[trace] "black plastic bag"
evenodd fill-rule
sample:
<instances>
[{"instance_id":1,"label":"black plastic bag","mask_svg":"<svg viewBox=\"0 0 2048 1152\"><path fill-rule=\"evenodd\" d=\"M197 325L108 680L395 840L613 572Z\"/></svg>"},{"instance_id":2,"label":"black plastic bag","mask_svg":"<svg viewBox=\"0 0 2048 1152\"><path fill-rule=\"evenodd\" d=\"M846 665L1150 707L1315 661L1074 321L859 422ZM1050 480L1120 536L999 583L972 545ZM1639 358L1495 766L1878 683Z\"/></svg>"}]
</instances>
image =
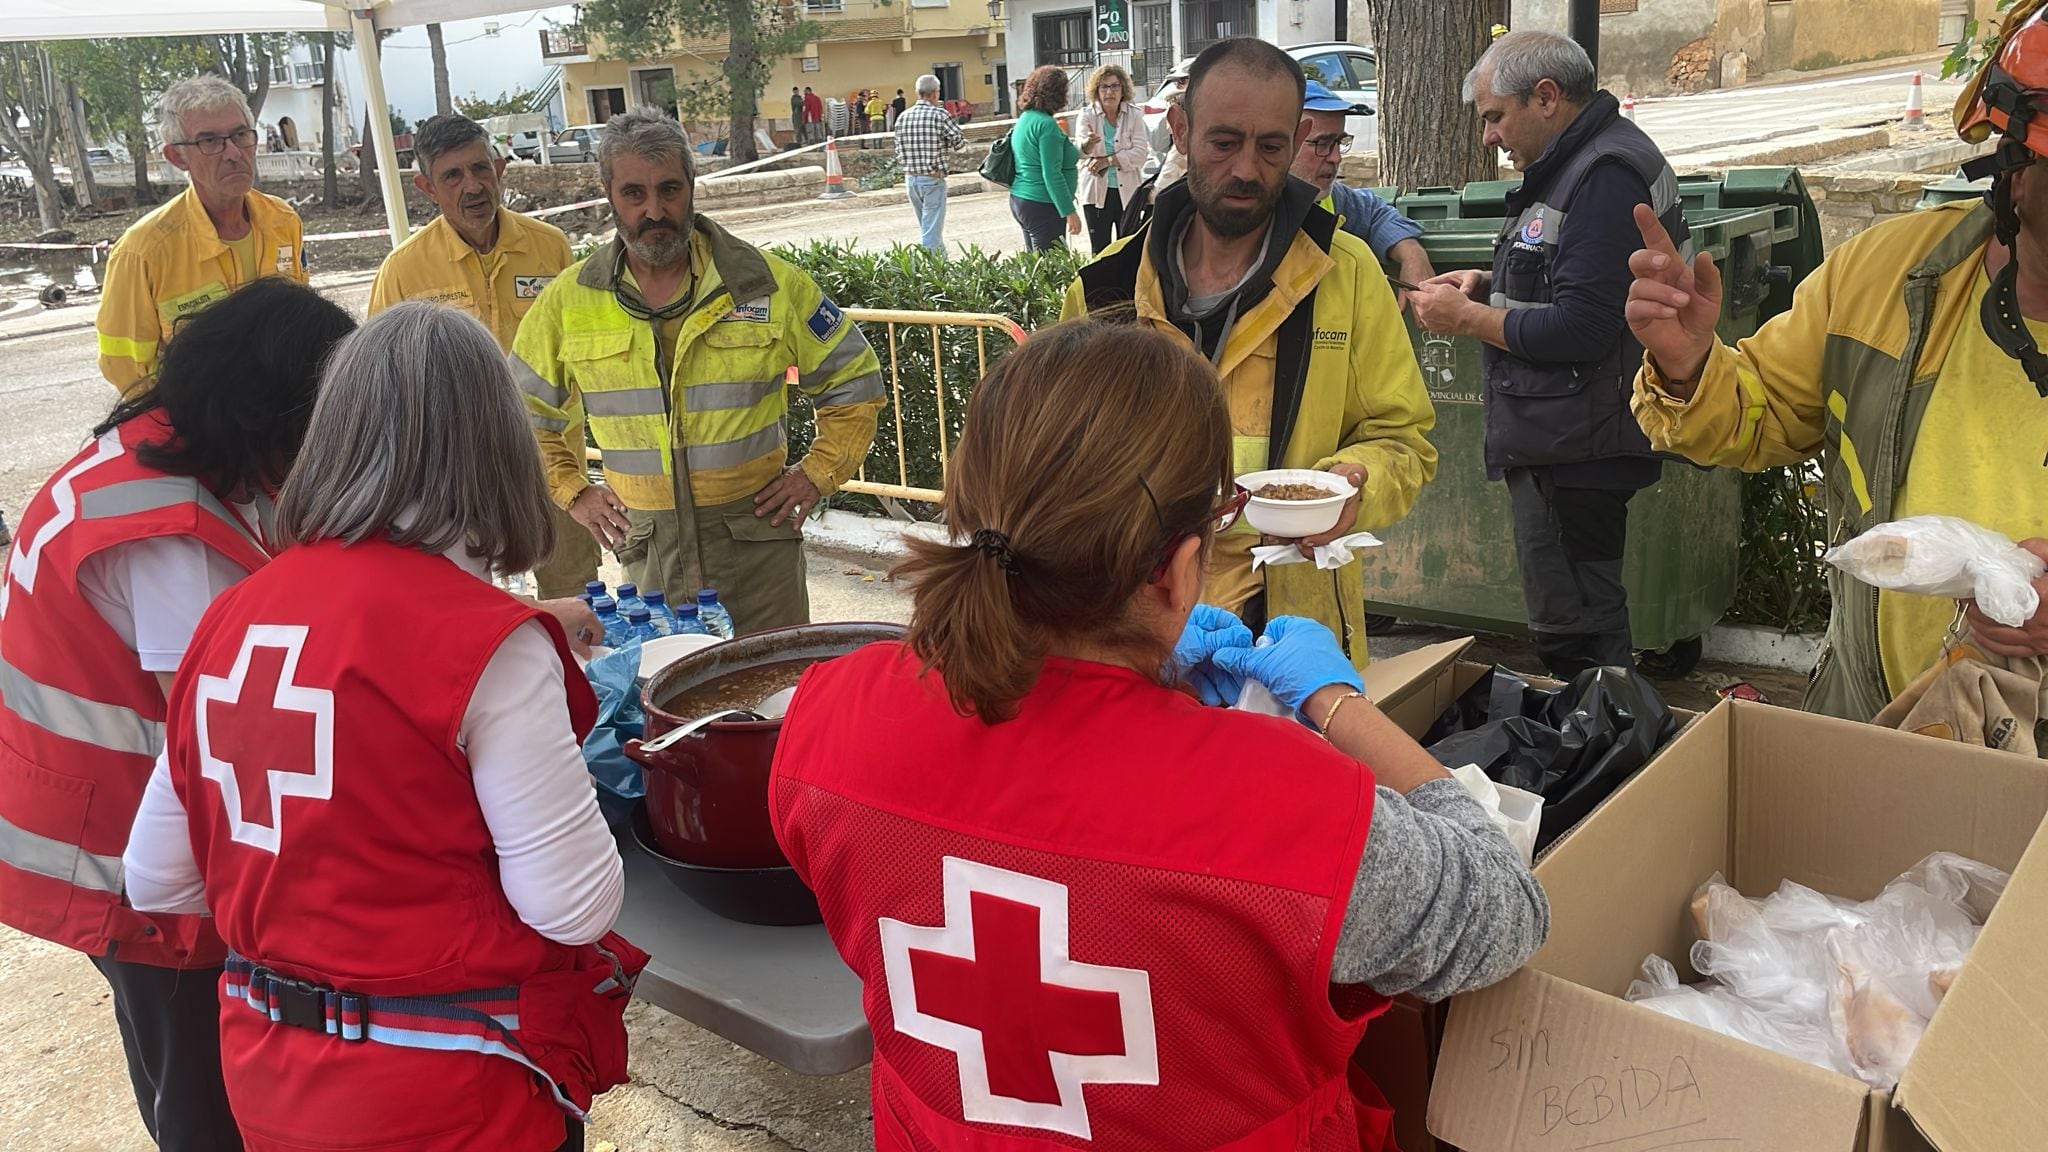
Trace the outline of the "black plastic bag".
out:
<instances>
[{"instance_id":1,"label":"black plastic bag","mask_svg":"<svg viewBox=\"0 0 2048 1152\"><path fill-rule=\"evenodd\" d=\"M1539 852L1576 824L1639 769L1677 732L1676 720L1646 677L1617 667L1584 671L1568 686L1541 689L1500 666L1467 690L1424 736L1423 744L1435 759L1450 769L1474 763L1496 782L1540 794L1545 801L1536 846Z\"/></svg>"}]
</instances>

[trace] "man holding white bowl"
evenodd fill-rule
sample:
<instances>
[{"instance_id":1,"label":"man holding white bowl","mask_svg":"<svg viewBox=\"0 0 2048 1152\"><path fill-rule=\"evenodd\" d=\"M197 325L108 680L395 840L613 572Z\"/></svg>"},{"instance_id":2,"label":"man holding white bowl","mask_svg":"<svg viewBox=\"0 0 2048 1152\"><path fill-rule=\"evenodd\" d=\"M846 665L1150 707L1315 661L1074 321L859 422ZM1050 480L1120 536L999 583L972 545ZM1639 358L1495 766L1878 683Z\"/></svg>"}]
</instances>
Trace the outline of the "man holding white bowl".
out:
<instances>
[{"instance_id":1,"label":"man holding white bowl","mask_svg":"<svg viewBox=\"0 0 2048 1152\"><path fill-rule=\"evenodd\" d=\"M1261 40L1240 37L1216 43L1194 61L1182 101L1167 114L1178 149L1188 160L1188 178L1158 193L1154 216L1145 227L1106 250L1069 288L1061 317L1133 309L1136 321L1191 343L1217 367L1233 424L1234 472L1241 477L1271 469L1298 470L1328 486L1341 476L1345 498L1332 518L1326 505L1305 503L1329 528L1294 540L1304 555L1351 532L1379 530L1404 518L1436 469L1438 454L1427 438L1435 419L1392 289L1371 250L1319 204L1320 190L1289 174L1292 160L1312 126L1303 113L1305 76L1287 53ZM1354 561L1329 570L1310 562L1253 566L1253 550L1263 539L1252 520L1286 510L1265 502L1215 539L1203 601L1236 614L1257 633L1272 617L1308 617L1330 628L1358 668L1367 664L1363 563Z\"/></svg>"}]
</instances>

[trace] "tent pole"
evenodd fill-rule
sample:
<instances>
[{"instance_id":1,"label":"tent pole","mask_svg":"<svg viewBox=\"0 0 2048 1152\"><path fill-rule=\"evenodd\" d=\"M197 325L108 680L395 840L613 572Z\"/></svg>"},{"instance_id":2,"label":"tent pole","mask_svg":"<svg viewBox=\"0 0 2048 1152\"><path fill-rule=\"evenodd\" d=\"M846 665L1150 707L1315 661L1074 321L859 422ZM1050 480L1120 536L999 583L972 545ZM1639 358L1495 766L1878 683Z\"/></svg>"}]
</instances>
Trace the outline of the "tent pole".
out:
<instances>
[{"instance_id":1,"label":"tent pole","mask_svg":"<svg viewBox=\"0 0 2048 1152\"><path fill-rule=\"evenodd\" d=\"M386 95L381 75L381 61L378 35L370 10L350 8L349 16L364 82L373 144L375 150L391 242L394 249L408 237L409 227L405 204L404 182L398 164Z\"/></svg>"}]
</instances>

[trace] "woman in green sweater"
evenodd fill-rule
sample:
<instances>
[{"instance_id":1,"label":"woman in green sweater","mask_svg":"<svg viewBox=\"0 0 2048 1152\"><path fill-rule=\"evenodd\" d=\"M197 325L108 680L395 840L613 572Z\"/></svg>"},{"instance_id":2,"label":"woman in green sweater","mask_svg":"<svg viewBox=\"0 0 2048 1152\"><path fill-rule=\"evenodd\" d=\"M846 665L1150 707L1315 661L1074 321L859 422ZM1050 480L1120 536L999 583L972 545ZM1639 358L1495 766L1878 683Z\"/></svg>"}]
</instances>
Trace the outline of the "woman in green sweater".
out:
<instances>
[{"instance_id":1,"label":"woman in green sweater","mask_svg":"<svg viewBox=\"0 0 2048 1152\"><path fill-rule=\"evenodd\" d=\"M1027 250L1038 251L1062 245L1061 219L1068 234L1079 235L1083 224L1075 202L1079 150L1053 117L1067 106L1069 78L1059 67L1049 65L1036 68L1028 77L1020 101L1022 112L1009 140L1017 174L1010 188L1010 209L1023 231Z\"/></svg>"}]
</instances>

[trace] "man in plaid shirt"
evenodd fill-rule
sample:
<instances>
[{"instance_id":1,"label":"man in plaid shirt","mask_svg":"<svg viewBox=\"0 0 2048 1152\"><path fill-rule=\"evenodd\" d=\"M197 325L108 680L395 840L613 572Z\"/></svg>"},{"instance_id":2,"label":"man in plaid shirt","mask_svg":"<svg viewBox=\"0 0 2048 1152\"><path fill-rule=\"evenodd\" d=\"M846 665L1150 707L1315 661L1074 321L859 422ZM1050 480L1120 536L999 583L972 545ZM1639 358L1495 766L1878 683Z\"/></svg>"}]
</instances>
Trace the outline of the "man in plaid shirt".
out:
<instances>
[{"instance_id":1,"label":"man in plaid shirt","mask_svg":"<svg viewBox=\"0 0 2048 1152\"><path fill-rule=\"evenodd\" d=\"M950 114L939 104L940 82L933 74L919 76L915 86L918 101L897 117L894 129L897 162L905 176L909 200L921 228L921 245L936 254L944 255L942 234L947 204L945 152L964 148L965 138Z\"/></svg>"}]
</instances>

